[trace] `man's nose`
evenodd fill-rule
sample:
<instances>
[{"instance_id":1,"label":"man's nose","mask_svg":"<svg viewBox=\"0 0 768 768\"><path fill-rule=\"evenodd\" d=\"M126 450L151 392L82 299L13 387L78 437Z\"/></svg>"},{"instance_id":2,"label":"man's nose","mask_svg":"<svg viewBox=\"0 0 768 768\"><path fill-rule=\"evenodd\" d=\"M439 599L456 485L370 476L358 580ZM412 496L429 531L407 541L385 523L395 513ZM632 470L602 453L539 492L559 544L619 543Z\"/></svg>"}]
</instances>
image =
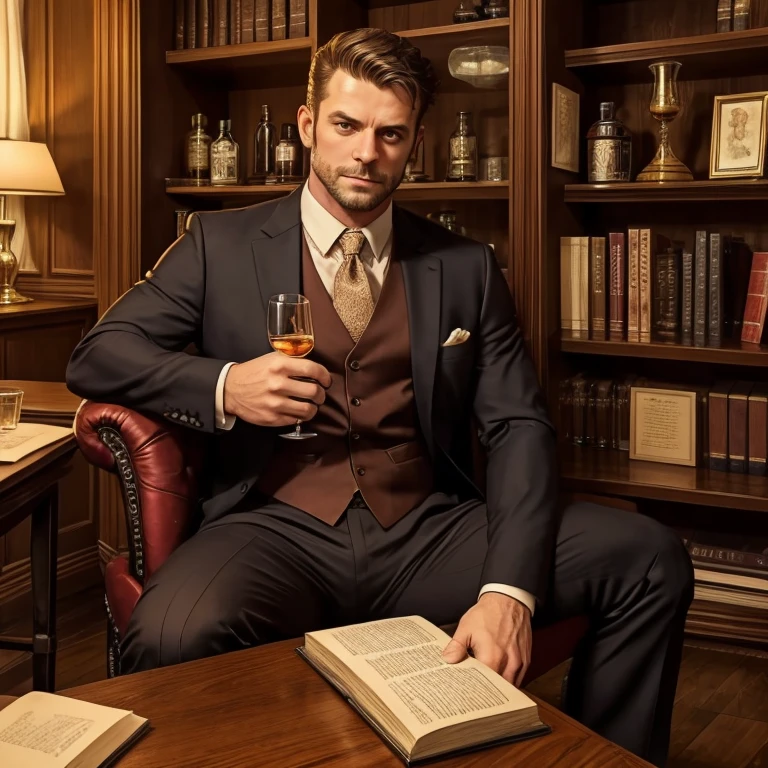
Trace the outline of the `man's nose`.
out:
<instances>
[{"instance_id":1,"label":"man's nose","mask_svg":"<svg viewBox=\"0 0 768 768\"><path fill-rule=\"evenodd\" d=\"M378 152L376 144L376 135L374 129L365 129L357 133L357 140L353 152L353 158L357 161L366 165L378 159Z\"/></svg>"}]
</instances>

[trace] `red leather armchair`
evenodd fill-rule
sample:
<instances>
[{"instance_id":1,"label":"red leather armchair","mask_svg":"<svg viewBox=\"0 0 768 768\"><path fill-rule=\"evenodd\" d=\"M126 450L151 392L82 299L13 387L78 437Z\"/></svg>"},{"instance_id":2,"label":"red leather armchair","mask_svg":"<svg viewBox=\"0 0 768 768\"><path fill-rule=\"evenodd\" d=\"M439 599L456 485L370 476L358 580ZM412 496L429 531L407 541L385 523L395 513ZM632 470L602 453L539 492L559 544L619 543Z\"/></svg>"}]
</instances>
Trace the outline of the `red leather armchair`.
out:
<instances>
[{"instance_id":1,"label":"red leather armchair","mask_svg":"<svg viewBox=\"0 0 768 768\"><path fill-rule=\"evenodd\" d=\"M105 575L105 599L108 621L108 677L120 674L120 641L146 581L162 564L173 550L194 532L198 524L199 479L202 475L203 446L199 435L165 421L140 414L125 407L86 401L76 415L75 430L79 446L86 458L94 465L117 475L121 483L128 533L129 557L117 556L107 565ZM536 631L534 635L532 662L525 681L532 680L571 657L577 644L588 630L586 617L576 617Z\"/></svg>"}]
</instances>

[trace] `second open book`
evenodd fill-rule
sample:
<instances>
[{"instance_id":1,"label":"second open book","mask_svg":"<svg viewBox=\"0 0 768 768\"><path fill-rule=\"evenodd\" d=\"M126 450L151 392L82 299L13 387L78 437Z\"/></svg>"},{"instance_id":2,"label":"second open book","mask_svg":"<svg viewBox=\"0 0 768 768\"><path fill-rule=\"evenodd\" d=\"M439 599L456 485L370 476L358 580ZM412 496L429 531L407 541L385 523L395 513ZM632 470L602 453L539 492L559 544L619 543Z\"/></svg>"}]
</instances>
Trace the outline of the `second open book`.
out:
<instances>
[{"instance_id":1,"label":"second open book","mask_svg":"<svg viewBox=\"0 0 768 768\"><path fill-rule=\"evenodd\" d=\"M441 654L451 637L420 616L408 616L307 633L304 646L297 651L348 700L389 745L407 764L498 743L547 733L551 729L540 721L536 703L485 665L471 657L457 664L446 664Z\"/></svg>"}]
</instances>

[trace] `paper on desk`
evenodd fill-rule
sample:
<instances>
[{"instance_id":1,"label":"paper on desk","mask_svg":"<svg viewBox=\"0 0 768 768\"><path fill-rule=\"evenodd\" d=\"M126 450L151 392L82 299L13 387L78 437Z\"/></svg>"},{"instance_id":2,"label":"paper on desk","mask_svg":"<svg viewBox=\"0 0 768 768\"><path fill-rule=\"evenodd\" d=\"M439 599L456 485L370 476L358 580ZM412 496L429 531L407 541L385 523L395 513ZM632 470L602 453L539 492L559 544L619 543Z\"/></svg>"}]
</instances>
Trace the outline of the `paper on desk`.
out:
<instances>
[{"instance_id":1,"label":"paper on desk","mask_svg":"<svg viewBox=\"0 0 768 768\"><path fill-rule=\"evenodd\" d=\"M0 430L0 462L14 462L35 451L47 445L65 437L73 432L72 428L41 424L19 423L15 430Z\"/></svg>"}]
</instances>

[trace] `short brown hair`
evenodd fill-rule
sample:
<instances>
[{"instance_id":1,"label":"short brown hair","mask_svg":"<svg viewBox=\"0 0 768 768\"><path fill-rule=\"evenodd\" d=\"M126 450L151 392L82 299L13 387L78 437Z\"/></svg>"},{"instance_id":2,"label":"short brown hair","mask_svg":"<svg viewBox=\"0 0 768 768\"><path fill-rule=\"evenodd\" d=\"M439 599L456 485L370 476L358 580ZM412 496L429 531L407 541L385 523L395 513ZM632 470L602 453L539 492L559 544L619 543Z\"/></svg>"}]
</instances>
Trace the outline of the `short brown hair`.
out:
<instances>
[{"instance_id":1,"label":"short brown hair","mask_svg":"<svg viewBox=\"0 0 768 768\"><path fill-rule=\"evenodd\" d=\"M407 39L381 29L362 28L337 34L326 44L318 49L310 66L307 94L307 107L314 115L320 103L325 97L328 83L335 72L340 70L357 79L367 81L380 88L398 86L403 88L411 98L414 109L418 106L417 127L429 106L433 104L439 83L430 61Z\"/></svg>"}]
</instances>

